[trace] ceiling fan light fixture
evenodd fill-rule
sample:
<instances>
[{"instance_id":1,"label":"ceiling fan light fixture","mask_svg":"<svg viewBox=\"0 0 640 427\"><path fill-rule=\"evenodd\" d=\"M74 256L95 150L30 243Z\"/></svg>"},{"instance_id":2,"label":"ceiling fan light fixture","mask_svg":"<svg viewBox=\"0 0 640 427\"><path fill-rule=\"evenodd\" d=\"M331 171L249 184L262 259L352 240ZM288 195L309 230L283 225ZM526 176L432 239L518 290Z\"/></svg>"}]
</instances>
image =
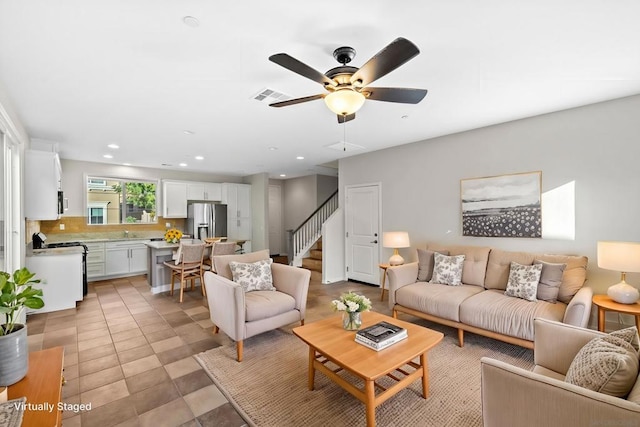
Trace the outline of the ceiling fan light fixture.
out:
<instances>
[{"instance_id":1,"label":"ceiling fan light fixture","mask_svg":"<svg viewBox=\"0 0 640 427\"><path fill-rule=\"evenodd\" d=\"M361 108L365 101L365 96L359 92L351 89L345 88L333 92L324 97L324 101L329 109L336 114L341 115L349 115L355 113Z\"/></svg>"}]
</instances>

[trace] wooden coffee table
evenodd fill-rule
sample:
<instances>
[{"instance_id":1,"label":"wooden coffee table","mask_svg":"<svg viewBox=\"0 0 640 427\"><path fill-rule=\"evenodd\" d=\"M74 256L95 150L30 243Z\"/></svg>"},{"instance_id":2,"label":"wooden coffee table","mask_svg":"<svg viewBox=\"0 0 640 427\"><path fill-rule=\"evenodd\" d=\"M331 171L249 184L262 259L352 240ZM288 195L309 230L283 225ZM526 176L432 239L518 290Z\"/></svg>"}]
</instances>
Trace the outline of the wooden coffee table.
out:
<instances>
[{"instance_id":1,"label":"wooden coffee table","mask_svg":"<svg viewBox=\"0 0 640 427\"><path fill-rule=\"evenodd\" d=\"M314 389L315 371L319 371L365 404L367 427L375 427L375 408L394 395L418 379L422 378L422 395L426 400L429 390L427 352L443 339L443 334L429 329L375 312L362 312L363 328L381 321L385 321L406 328L408 333L408 338L378 352L356 343L354 331L345 331L342 327L341 316L336 315L326 319L294 328L292 332L309 345L309 364L308 381L309 391ZM360 388L336 373L343 369L363 380L364 386ZM388 377L397 382L391 386L385 388L375 382L382 377ZM325 365L329 361L338 366L334 371ZM419 363L413 362L418 357ZM414 368L412 372L407 366ZM376 388L380 390L377 395Z\"/></svg>"}]
</instances>

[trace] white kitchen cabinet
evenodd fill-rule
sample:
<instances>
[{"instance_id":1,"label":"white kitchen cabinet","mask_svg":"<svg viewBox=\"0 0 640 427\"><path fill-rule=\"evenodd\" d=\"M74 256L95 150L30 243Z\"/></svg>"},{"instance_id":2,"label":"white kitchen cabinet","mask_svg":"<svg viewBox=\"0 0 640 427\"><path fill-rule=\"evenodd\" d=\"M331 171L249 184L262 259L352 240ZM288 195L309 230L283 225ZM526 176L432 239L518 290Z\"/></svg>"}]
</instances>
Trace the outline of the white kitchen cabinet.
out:
<instances>
[{"instance_id":1,"label":"white kitchen cabinet","mask_svg":"<svg viewBox=\"0 0 640 427\"><path fill-rule=\"evenodd\" d=\"M53 311L64 310L77 307L75 302L83 300L83 286L82 253L75 251L60 251L60 254L42 254L25 257L25 263L27 268L36 275L35 279L40 279L41 283L35 284L34 288L42 289L44 305L41 309L33 310L29 309L28 313L44 313Z\"/></svg>"},{"instance_id":2,"label":"white kitchen cabinet","mask_svg":"<svg viewBox=\"0 0 640 427\"><path fill-rule=\"evenodd\" d=\"M61 168L58 153L46 151L28 150L25 157L25 190L24 194L25 206L25 218L32 220L56 220L60 218L58 193L61 189Z\"/></svg>"},{"instance_id":3,"label":"white kitchen cabinet","mask_svg":"<svg viewBox=\"0 0 640 427\"><path fill-rule=\"evenodd\" d=\"M227 236L229 240L251 240L252 236L251 189L251 185L246 184L224 183L222 186L222 203L227 204ZM250 242L247 242L243 248L245 252L250 252Z\"/></svg>"},{"instance_id":4,"label":"white kitchen cabinet","mask_svg":"<svg viewBox=\"0 0 640 427\"><path fill-rule=\"evenodd\" d=\"M139 273L146 273L147 269L148 252L147 241L142 241L138 240L133 242L120 241L116 242L109 242L105 243L106 262L105 272L107 276L136 274Z\"/></svg>"},{"instance_id":5,"label":"white kitchen cabinet","mask_svg":"<svg viewBox=\"0 0 640 427\"><path fill-rule=\"evenodd\" d=\"M173 181L163 181L163 218L187 218L187 182Z\"/></svg>"},{"instance_id":6,"label":"white kitchen cabinet","mask_svg":"<svg viewBox=\"0 0 640 427\"><path fill-rule=\"evenodd\" d=\"M187 185L187 199L197 201L221 201L222 197L222 184L218 183L196 182L189 182Z\"/></svg>"},{"instance_id":7,"label":"white kitchen cabinet","mask_svg":"<svg viewBox=\"0 0 640 427\"><path fill-rule=\"evenodd\" d=\"M105 276L105 242L91 242L86 244L88 250L87 257L87 278L90 279L97 277Z\"/></svg>"}]
</instances>

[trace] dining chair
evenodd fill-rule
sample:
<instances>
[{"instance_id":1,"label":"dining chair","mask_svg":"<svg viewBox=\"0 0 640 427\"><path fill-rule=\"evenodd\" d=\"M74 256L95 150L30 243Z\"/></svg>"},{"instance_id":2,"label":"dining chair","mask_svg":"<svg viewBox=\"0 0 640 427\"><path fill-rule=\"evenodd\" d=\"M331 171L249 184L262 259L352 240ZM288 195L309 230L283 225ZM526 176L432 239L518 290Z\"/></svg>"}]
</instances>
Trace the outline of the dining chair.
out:
<instances>
[{"instance_id":1,"label":"dining chair","mask_svg":"<svg viewBox=\"0 0 640 427\"><path fill-rule=\"evenodd\" d=\"M178 255L176 261L165 261L163 264L171 269L171 286L170 295L173 295L175 279L178 278L180 282L180 295L179 302L183 303L183 293L187 281L191 281L191 290L194 289L196 279L200 279L201 293L205 295L205 289L203 279L203 258L205 247L205 243L195 244L185 244L181 243L178 251Z\"/></svg>"},{"instance_id":2,"label":"dining chair","mask_svg":"<svg viewBox=\"0 0 640 427\"><path fill-rule=\"evenodd\" d=\"M215 268L213 261L214 256L236 254L236 242L215 242L212 247L210 252L211 252L209 259L209 267L210 271L216 273Z\"/></svg>"}]
</instances>

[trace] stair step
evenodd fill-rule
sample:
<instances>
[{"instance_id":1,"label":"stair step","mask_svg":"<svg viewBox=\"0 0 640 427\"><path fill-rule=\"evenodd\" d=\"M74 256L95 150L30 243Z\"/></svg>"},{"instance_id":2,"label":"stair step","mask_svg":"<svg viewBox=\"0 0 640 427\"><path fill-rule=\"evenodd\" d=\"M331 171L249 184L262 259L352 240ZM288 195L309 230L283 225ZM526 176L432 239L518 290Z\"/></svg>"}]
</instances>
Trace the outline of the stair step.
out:
<instances>
[{"instance_id":1,"label":"stair step","mask_svg":"<svg viewBox=\"0 0 640 427\"><path fill-rule=\"evenodd\" d=\"M319 260L311 258L303 258L302 261L302 267L307 269L309 270L322 272L322 260Z\"/></svg>"},{"instance_id":2,"label":"stair step","mask_svg":"<svg viewBox=\"0 0 640 427\"><path fill-rule=\"evenodd\" d=\"M315 249L311 249L313 250L310 250L310 258L320 260L322 260L322 250Z\"/></svg>"},{"instance_id":3,"label":"stair step","mask_svg":"<svg viewBox=\"0 0 640 427\"><path fill-rule=\"evenodd\" d=\"M322 238L320 238L316 243L316 247L318 250L322 250Z\"/></svg>"}]
</instances>

